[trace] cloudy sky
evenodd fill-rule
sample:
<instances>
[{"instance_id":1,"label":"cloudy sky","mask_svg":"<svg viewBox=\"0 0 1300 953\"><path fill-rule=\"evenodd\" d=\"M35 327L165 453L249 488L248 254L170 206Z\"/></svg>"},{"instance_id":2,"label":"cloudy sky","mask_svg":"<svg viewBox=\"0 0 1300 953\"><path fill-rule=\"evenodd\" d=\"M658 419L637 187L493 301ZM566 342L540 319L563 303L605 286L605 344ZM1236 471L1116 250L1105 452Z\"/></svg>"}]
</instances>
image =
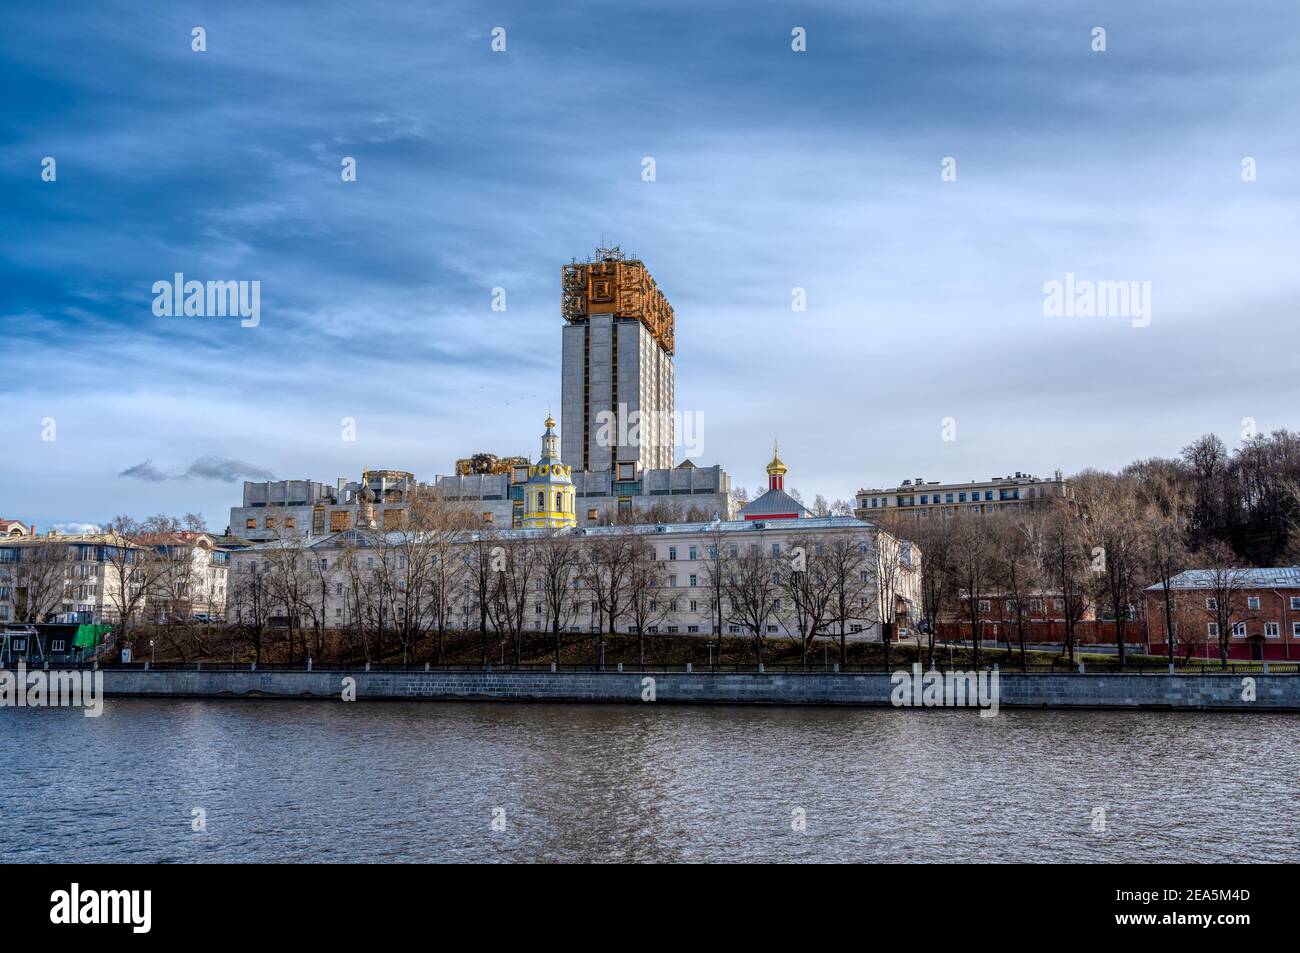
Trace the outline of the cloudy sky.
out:
<instances>
[{"instance_id":1,"label":"cloudy sky","mask_svg":"<svg viewBox=\"0 0 1300 953\"><path fill-rule=\"evenodd\" d=\"M172 3L153 7L100 1L8 9L0 39L0 514L48 525L197 510L222 530L244 479L356 477L363 466L408 469L427 481L473 451L536 454L542 417L560 401L559 267L605 240L643 257L677 311L677 406L703 417L703 464L722 463L743 486L758 487L775 437L802 494L835 497L917 476L947 480L1121 465L1137 457L1170 454L1208 430L1237 445L1245 417L1264 430L1300 425L1296 380L1300 339L1300 10L1289 2L952 2L740 3ZM152 285L179 272L192 279L261 281L261 324L243 328L237 318L155 317ZM1044 315L1045 282L1081 280L1151 282L1150 319ZM357 181L341 182L342 157L356 158ZM493 287L506 288L507 311L491 310ZM807 52L791 50L793 28L805 28ZM791 310L793 288L806 288L806 311ZM191 50L194 26L206 30L206 52ZM491 50L493 27L505 28L506 51ZM342 440L342 418L356 419L356 441ZM55 181L42 180L43 158L55 158ZM655 159L655 181L642 180L643 158Z\"/></svg>"}]
</instances>

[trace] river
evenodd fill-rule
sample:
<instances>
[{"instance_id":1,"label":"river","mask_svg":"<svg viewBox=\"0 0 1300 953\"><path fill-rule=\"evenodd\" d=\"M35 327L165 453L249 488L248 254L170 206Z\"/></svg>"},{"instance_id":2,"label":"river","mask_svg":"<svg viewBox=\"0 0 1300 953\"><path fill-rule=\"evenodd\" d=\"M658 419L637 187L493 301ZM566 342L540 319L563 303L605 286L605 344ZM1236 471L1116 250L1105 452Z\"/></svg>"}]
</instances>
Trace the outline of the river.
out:
<instances>
[{"instance_id":1,"label":"river","mask_svg":"<svg viewBox=\"0 0 1300 953\"><path fill-rule=\"evenodd\" d=\"M746 707L595 706L487 703L364 703L110 700L97 720L68 709L0 709L0 859L7 862L454 861L955 861L1212 862L1300 861L1296 784L1300 776L1300 715L1005 710L985 720L973 711Z\"/></svg>"}]
</instances>

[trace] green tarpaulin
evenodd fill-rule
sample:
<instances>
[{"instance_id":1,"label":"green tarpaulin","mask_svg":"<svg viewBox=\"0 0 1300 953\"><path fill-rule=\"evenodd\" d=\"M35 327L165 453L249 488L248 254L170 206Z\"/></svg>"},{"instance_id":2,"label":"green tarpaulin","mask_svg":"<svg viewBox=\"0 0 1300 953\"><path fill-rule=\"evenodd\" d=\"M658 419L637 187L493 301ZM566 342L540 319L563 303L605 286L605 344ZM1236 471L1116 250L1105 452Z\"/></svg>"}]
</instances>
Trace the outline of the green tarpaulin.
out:
<instances>
[{"instance_id":1,"label":"green tarpaulin","mask_svg":"<svg viewBox=\"0 0 1300 953\"><path fill-rule=\"evenodd\" d=\"M76 648L92 649L103 641L104 636L111 631L112 626L103 624L80 624L73 643Z\"/></svg>"}]
</instances>

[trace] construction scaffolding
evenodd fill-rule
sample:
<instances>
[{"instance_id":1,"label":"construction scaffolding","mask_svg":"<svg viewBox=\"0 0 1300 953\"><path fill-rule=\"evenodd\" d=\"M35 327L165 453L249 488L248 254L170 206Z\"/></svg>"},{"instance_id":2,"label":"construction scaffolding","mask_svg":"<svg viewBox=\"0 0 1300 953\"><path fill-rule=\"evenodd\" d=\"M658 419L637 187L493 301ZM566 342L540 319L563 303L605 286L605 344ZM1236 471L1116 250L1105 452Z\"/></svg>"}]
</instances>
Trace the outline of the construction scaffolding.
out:
<instances>
[{"instance_id":1,"label":"construction scaffolding","mask_svg":"<svg viewBox=\"0 0 1300 953\"><path fill-rule=\"evenodd\" d=\"M674 310L641 260L625 257L618 246L598 248L594 260L585 262L574 261L562 267L562 315L568 323L582 323L594 314L612 314L617 318L637 319L647 328L657 343L671 356L674 352Z\"/></svg>"}]
</instances>

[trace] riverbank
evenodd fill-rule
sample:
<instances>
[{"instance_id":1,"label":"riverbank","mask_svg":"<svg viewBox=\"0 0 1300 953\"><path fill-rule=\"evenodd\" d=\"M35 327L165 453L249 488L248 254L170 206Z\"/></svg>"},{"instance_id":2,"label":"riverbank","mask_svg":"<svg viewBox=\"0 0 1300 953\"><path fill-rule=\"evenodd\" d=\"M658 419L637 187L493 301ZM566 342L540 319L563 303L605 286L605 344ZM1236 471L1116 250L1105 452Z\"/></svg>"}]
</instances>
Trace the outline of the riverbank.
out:
<instances>
[{"instance_id":1,"label":"riverbank","mask_svg":"<svg viewBox=\"0 0 1300 953\"><path fill-rule=\"evenodd\" d=\"M892 673L774 672L467 671L367 670L296 671L112 669L103 669L103 694L110 697L311 699L371 701L386 700L555 702L899 707L898 678ZM1300 676L1285 674L1055 674L1002 671L995 681L980 684L985 697L995 691L997 708L1157 709L1211 711L1300 711ZM903 695L906 707L926 706L921 689ZM990 707L973 696L966 707Z\"/></svg>"}]
</instances>

